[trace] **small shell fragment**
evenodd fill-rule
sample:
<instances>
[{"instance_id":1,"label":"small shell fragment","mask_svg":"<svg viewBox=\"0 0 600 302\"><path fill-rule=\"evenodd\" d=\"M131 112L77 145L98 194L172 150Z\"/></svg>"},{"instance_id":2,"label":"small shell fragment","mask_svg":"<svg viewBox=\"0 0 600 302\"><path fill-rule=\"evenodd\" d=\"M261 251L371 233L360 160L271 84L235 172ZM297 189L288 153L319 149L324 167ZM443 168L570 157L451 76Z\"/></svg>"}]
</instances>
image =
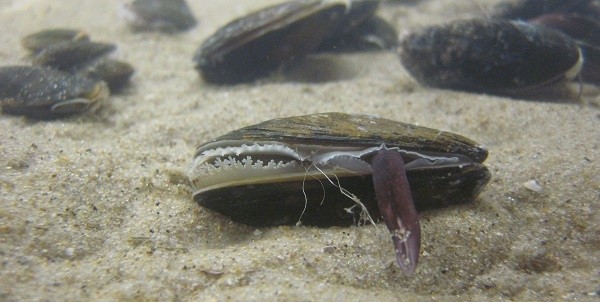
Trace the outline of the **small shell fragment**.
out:
<instances>
[{"instance_id":1,"label":"small shell fragment","mask_svg":"<svg viewBox=\"0 0 600 302\"><path fill-rule=\"evenodd\" d=\"M445 25L429 27L412 33L403 38L399 50L400 59L407 70L421 83L435 87L491 93L512 94L567 79L572 79L579 73L583 61L580 50L573 39L558 31L517 21L495 20L469 20L465 21L456 21Z\"/></svg>"},{"instance_id":2,"label":"small shell fragment","mask_svg":"<svg viewBox=\"0 0 600 302\"><path fill-rule=\"evenodd\" d=\"M538 193L542 191L543 188L540 185L536 180L529 180L522 185L527 189Z\"/></svg>"},{"instance_id":3,"label":"small shell fragment","mask_svg":"<svg viewBox=\"0 0 600 302\"><path fill-rule=\"evenodd\" d=\"M93 80L89 78L39 66L7 66L0 68L0 105L4 113L14 115L22 115L42 119L47 119L63 117L96 109L109 94L109 89L103 81Z\"/></svg>"},{"instance_id":4,"label":"small shell fragment","mask_svg":"<svg viewBox=\"0 0 600 302\"><path fill-rule=\"evenodd\" d=\"M154 30L168 32L184 31L193 28L197 22L185 0L136 0L125 6L125 16L130 25L133 29L142 31L147 30Z\"/></svg>"}]
</instances>

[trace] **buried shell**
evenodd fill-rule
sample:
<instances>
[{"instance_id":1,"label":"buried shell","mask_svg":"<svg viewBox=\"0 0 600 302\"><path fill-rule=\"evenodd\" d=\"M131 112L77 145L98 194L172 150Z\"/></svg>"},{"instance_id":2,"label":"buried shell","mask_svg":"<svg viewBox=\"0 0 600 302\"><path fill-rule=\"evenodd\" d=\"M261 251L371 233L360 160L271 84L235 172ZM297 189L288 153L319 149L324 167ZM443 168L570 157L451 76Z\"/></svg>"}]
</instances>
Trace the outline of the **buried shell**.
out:
<instances>
[{"instance_id":1,"label":"buried shell","mask_svg":"<svg viewBox=\"0 0 600 302\"><path fill-rule=\"evenodd\" d=\"M382 215L396 242L397 227L389 226L401 220L414 228L414 239L418 241L418 223L414 209L435 208L472 201L490 179L490 173L482 163L487 158L487 151L471 140L455 134L370 116L335 113L324 113L271 120L230 132L198 147L190 174L196 202L244 224L262 226L300 223L319 226L348 225L363 221L369 216L378 221ZM414 208L397 214L411 216L390 220L390 211L382 195L413 195L414 201L401 202L400 208ZM404 272L411 273L418 258L418 243L415 251L414 241L410 254L412 260ZM386 192L404 187L403 194ZM399 184L391 179L409 179ZM398 258L399 265L405 261Z\"/></svg>"},{"instance_id":2,"label":"buried shell","mask_svg":"<svg viewBox=\"0 0 600 302\"><path fill-rule=\"evenodd\" d=\"M197 70L200 71L205 81L215 83L235 83L251 81L257 78L266 76L283 64L298 60L317 47L324 37L333 31L346 10L345 1L333 1L329 0L307 1L297 0L271 6L231 22L220 29L205 41L197 51L193 59Z\"/></svg>"},{"instance_id":3,"label":"buried shell","mask_svg":"<svg viewBox=\"0 0 600 302\"><path fill-rule=\"evenodd\" d=\"M125 16L131 27L135 30L154 30L166 32L172 32L188 30L195 26L197 22L195 18L192 14L188 5L184 0L135 0L130 4L126 5L124 10Z\"/></svg>"},{"instance_id":4,"label":"buried shell","mask_svg":"<svg viewBox=\"0 0 600 302\"><path fill-rule=\"evenodd\" d=\"M0 68L0 105L4 114L23 115L35 118L46 119L68 116L97 108L101 102L109 96L109 90L104 82L90 79L79 75L74 75L44 67L34 66L9 66Z\"/></svg>"},{"instance_id":5,"label":"buried shell","mask_svg":"<svg viewBox=\"0 0 600 302\"><path fill-rule=\"evenodd\" d=\"M399 50L400 59L405 67L419 82L435 87L504 94L513 94L575 77L580 71L583 59L579 48L572 39L558 31L517 21L495 20L469 20L452 22L446 25L429 27L412 33L403 38Z\"/></svg>"}]
</instances>

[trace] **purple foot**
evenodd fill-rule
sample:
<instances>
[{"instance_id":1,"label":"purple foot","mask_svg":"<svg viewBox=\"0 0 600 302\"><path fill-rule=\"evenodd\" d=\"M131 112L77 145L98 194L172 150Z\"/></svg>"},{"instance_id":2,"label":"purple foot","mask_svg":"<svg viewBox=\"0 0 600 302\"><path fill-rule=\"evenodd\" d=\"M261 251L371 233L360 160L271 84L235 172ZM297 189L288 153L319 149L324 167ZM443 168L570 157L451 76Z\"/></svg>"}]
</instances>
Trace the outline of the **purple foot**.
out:
<instances>
[{"instance_id":1,"label":"purple foot","mask_svg":"<svg viewBox=\"0 0 600 302\"><path fill-rule=\"evenodd\" d=\"M414 273L418 260L420 252L420 227L416 210L409 185L406 175L403 160L400 154L396 150L382 149L375 154L371 161L373 173L373 181L379 208L386 226L390 232L395 249L397 263L405 275L411 275Z\"/></svg>"}]
</instances>

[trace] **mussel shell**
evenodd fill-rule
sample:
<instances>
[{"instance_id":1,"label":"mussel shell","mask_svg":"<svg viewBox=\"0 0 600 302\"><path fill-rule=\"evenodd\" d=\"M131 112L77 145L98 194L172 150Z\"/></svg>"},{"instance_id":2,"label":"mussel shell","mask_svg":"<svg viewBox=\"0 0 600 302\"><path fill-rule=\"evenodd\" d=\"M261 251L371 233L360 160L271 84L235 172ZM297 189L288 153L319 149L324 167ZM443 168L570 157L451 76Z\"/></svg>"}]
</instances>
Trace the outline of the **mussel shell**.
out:
<instances>
[{"instance_id":1,"label":"mussel shell","mask_svg":"<svg viewBox=\"0 0 600 302\"><path fill-rule=\"evenodd\" d=\"M117 60L109 59L103 59L96 63L89 66L85 66L82 70L78 70L79 73L91 78L105 81L110 89L111 93L118 92L128 85L135 70L129 63Z\"/></svg>"},{"instance_id":2,"label":"mussel shell","mask_svg":"<svg viewBox=\"0 0 600 302\"><path fill-rule=\"evenodd\" d=\"M296 0L269 7L233 21L223 27L205 41L197 51L194 57L195 66L201 73L205 81L214 83L227 84L246 82L265 76L283 64L298 60L317 47L323 39L327 35L336 27L346 8L344 1L306 1Z\"/></svg>"},{"instance_id":3,"label":"mussel shell","mask_svg":"<svg viewBox=\"0 0 600 302\"><path fill-rule=\"evenodd\" d=\"M88 34L80 30L61 28L53 29L44 30L30 34L24 37L21 41L22 46L32 52L36 53L40 51L53 45L58 44L65 42L84 41L89 41L89 37Z\"/></svg>"},{"instance_id":4,"label":"mussel shell","mask_svg":"<svg viewBox=\"0 0 600 302\"><path fill-rule=\"evenodd\" d=\"M42 50L34 56L33 60L34 64L47 66L64 71L72 71L78 69L99 59L116 49L115 44L86 41L76 41L72 42L65 42L51 45L48 47Z\"/></svg>"},{"instance_id":5,"label":"mussel shell","mask_svg":"<svg viewBox=\"0 0 600 302\"><path fill-rule=\"evenodd\" d=\"M293 149L300 146L313 146L315 152L322 148L372 147L384 144L389 148L398 147L404 150L432 154L459 154L472 160L461 165L424 169L406 170L416 205L420 210L442 207L472 201L490 179L490 172L481 163L487 156L487 151L472 141L459 135L370 116L335 113L326 113L271 120L231 132L200 146L196 152L197 156L210 149L232 145L241 142L275 142L284 144ZM340 193L340 189L332 185L326 179L306 178L280 180L274 179L260 183L244 184L231 183L226 186L217 186L208 190L197 189L193 198L201 205L225 215L238 222L257 226L293 224L301 220L303 224L324 226L353 224L359 220L359 208L350 215L346 209L356 205L353 201ZM359 197L376 220L380 217L370 174L339 178L340 185ZM203 175L191 175L193 184L195 178ZM337 182L338 177L328 175Z\"/></svg>"},{"instance_id":6,"label":"mussel shell","mask_svg":"<svg viewBox=\"0 0 600 302\"><path fill-rule=\"evenodd\" d=\"M136 0L125 7L131 15L128 21L133 29L138 30L155 30L167 32L173 32L187 30L194 27L198 22L191 12L189 7L184 0Z\"/></svg>"},{"instance_id":7,"label":"mussel shell","mask_svg":"<svg viewBox=\"0 0 600 302\"><path fill-rule=\"evenodd\" d=\"M63 117L83 112L97 107L102 100L108 97L109 91L104 82L77 75L67 73L45 67L35 66L8 66L0 68L0 105L4 114L23 115L35 118L45 119ZM82 102L69 103L67 102L80 98ZM63 106L60 104L68 104Z\"/></svg>"},{"instance_id":8,"label":"mussel shell","mask_svg":"<svg viewBox=\"0 0 600 302\"><path fill-rule=\"evenodd\" d=\"M468 20L466 21L456 21L446 25L434 26L414 32L403 38L399 50L401 60L406 69L420 82L435 87L493 93L515 93L576 76L581 66L582 60L579 49L573 39L558 31L551 29L516 21L496 20Z\"/></svg>"}]
</instances>

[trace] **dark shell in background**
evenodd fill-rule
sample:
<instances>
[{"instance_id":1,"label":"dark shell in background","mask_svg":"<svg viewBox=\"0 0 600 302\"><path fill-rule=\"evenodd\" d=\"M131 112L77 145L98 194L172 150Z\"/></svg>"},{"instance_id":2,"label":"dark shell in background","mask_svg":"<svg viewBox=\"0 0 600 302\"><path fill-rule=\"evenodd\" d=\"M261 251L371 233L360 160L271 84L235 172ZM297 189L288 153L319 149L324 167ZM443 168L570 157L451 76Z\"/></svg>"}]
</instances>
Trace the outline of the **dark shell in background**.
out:
<instances>
[{"instance_id":1,"label":"dark shell in background","mask_svg":"<svg viewBox=\"0 0 600 302\"><path fill-rule=\"evenodd\" d=\"M340 52L376 50L389 50L396 46L397 36L395 29L384 20L374 15L381 1L374 0L332 1L291 1L266 8L231 22L220 29L203 43L194 56L195 66L202 75L205 81L220 84L232 84L251 81L268 75L280 67L298 62L307 55L318 52Z\"/></svg>"},{"instance_id":2,"label":"dark shell in background","mask_svg":"<svg viewBox=\"0 0 600 302\"><path fill-rule=\"evenodd\" d=\"M145 31L155 30L170 33L188 30L196 26L197 22L185 0L136 0L124 7L128 13L126 17L129 24L134 30Z\"/></svg>"},{"instance_id":3,"label":"dark shell in background","mask_svg":"<svg viewBox=\"0 0 600 302\"><path fill-rule=\"evenodd\" d=\"M317 150L325 146L343 148L356 147L366 148L380 146L383 142L388 147L399 147L404 150L427 154L462 156L471 159L469 163L434 168L406 170L416 207L420 210L440 208L473 201L490 179L490 172L482 163L489 153L475 142L460 135L375 117L337 113L327 113L276 119L267 121L230 132L198 147L196 155L216 147L224 147L235 142L278 142L293 149L299 146L311 146ZM353 201L340 193L340 189L330 184L327 180L308 178L266 181L252 184L239 184L224 180L228 185L196 193L194 198L199 204L245 224L259 226L295 224L302 215L302 223L307 225L328 226L336 225L345 226L357 223L359 210L350 215L346 209L356 205ZM380 215L375 196L371 175L339 177L340 185L356 195L367 208L374 219L378 220ZM337 178L330 175L335 183Z\"/></svg>"},{"instance_id":4,"label":"dark shell in background","mask_svg":"<svg viewBox=\"0 0 600 302\"><path fill-rule=\"evenodd\" d=\"M80 30L61 28L44 30L25 36L21 41L22 46L33 53L36 53L53 45L65 42L88 41L90 39L88 34Z\"/></svg>"},{"instance_id":5,"label":"dark shell in background","mask_svg":"<svg viewBox=\"0 0 600 302\"><path fill-rule=\"evenodd\" d=\"M400 59L407 70L421 83L435 87L491 93L510 94L544 85L577 75L581 62L579 49L572 39L558 31L517 21L495 20L469 20L467 21L457 21L446 25L429 27L412 33L402 39L399 51Z\"/></svg>"},{"instance_id":6,"label":"dark shell in background","mask_svg":"<svg viewBox=\"0 0 600 302\"><path fill-rule=\"evenodd\" d=\"M3 112L7 114L20 115L42 119L48 119L68 116L86 111L95 108L110 94L104 82L40 66L7 66L0 68L0 104Z\"/></svg>"},{"instance_id":7,"label":"dark shell in background","mask_svg":"<svg viewBox=\"0 0 600 302\"><path fill-rule=\"evenodd\" d=\"M373 16L353 28L351 31L339 33L324 40L314 52L354 52L380 50L392 50L397 47L398 38L398 34L393 26L383 19L377 16Z\"/></svg>"},{"instance_id":8,"label":"dark shell in background","mask_svg":"<svg viewBox=\"0 0 600 302\"><path fill-rule=\"evenodd\" d=\"M109 59L105 59L92 66L87 66L81 70L78 70L78 73L94 79L103 80L106 82L112 93L118 92L125 88L129 83L132 76L135 70L129 63L117 60Z\"/></svg>"},{"instance_id":9,"label":"dark shell in background","mask_svg":"<svg viewBox=\"0 0 600 302\"><path fill-rule=\"evenodd\" d=\"M581 10L590 4L591 0L513 0L500 3L494 9L495 13L493 14L496 18L519 20L527 20L544 14L555 13L564 13Z\"/></svg>"},{"instance_id":10,"label":"dark shell in background","mask_svg":"<svg viewBox=\"0 0 600 302\"><path fill-rule=\"evenodd\" d=\"M193 59L197 67L206 82L227 84L252 81L257 78L266 76L283 64L299 60L309 52L315 49L326 36L335 28L347 7L339 1L301 1L292 1L269 7L228 23L205 41L197 51Z\"/></svg>"},{"instance_id":11,"label":"dark shell in background","mask_svg":"<svg viewBox=\"0 0 600 302\"><path fill-rule=\"evenodd\" d=\"M379 7L380 1L366 0L351 1L350 8L344 15L335 30L326 37L315 51L318 52L346 52L376 50L391 50L397 43L397 32L388 22L374 15Z\"/></svg>"},{"instance_id":12,"label":"dark shell in background","mask_svg":"<svg viewBox=\"0 0 600 302\"><path fill-rule=\"evenodd\" d=\"M89 41L76 41L72 42L64 42L50 45L37 53L33 58L33 63L35 64L47 66L64 71L71 71L79 69L98 60L104 56L114 51L117 47L113 44L93 42Z\"/></svg>"}]
</instances>

